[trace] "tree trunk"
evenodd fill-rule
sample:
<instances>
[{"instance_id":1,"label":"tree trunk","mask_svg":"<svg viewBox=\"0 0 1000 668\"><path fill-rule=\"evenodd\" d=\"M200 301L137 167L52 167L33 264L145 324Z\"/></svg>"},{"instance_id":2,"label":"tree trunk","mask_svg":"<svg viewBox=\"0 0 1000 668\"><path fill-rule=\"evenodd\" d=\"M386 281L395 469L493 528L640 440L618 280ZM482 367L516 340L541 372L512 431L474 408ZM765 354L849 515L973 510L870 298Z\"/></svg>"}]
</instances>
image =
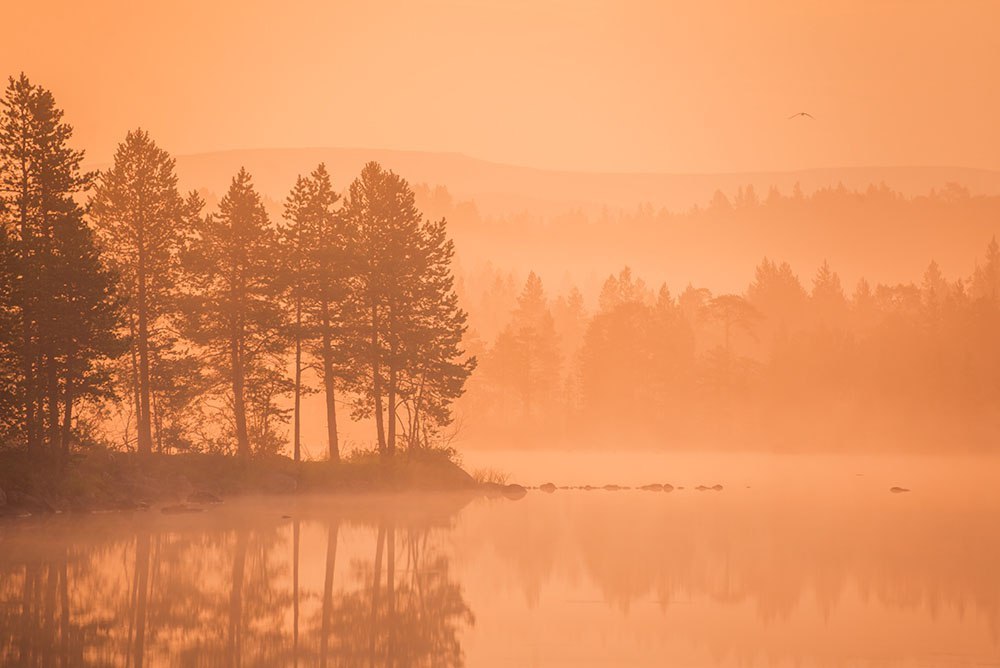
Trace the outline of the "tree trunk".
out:
<instances>
[{"instance_id":1,"label":"tree trunk","mask_svg":"<svg viewBox=\"0 0 1000 668\"><path fill-rule=\"evenodd\" d=\"M141 406L139 384L139 371L137 345L137 337L134 314L130 311L129 316L129 323L131 342L130 346L131 362L131 375L133 394L134 408L136 417L137 433L137 451L139 438L138 437L139 429L138 425L141 418ZM128 438L127 430L124 438Z\"/></svg>"},{"instance_id":2,"label":"tree trunk","mask_svg":"<svg viewBox=\"0 0 1000 668\"><path fill-rule=\"evenodd\" d=\"M372 357L373 389L375 408L375 417L379 452L383 454L387 453L382 392L380 354L378 342L379 334L378 305L373 305L372 310L371 353Z\"/></svg>"},{"instance_id":3,"label":"tree trunk","mask_svg":"<svg viewBox=\"0 0 1000 668\"><path fill-rule=\"evenodd\" d=\"M295 360L294 385L293 434L293 450L295 463L301 461L300 447L301 441L301 384L302 368L301 364L302 352L302 308L301 297L297 296L295 306Z\"/></svg>"},{"instance_id":4,"label":"tree trunk","mask_svg":"<svg viewBox=\"0 0 1000 668\"><path fill-rule=\"evenodd\" d=\"M387 402L388 404L388 431L387 448L389 456L394 456L396 451L396 381L397 379L394 359L390 362L389 373L389 381Z\"/></svg>"},{"instance_id":5,"label":"tree trunk","mask_svg":"<svg viewBox=\"0 0 1000 668\"><path fill-rule=\"evenodd\" d=\"M37 383L34 366L35 359L32 296L36 288L35 273L33 265L33 235L29 224L27 200L29 192L27 158L21 158L21 188L17 195L19 199L21 279L20 304L22 332L22 343L21 358L24 387L24 425L28 452L37 453L40 448L41 435L36 427L35 403L37 394Z\"/></svg>"},{"instance_id":6,"label":"tree trunk","mask_svg":"<svg viewBox=\"0 0 1000 668\"><path fill-rule=\"evenodd\" d=\"M328 302L322 301L322 341L323 377L326 405L328 440L328 460L333 461L340 461L337 427L335 396L335 378L333 364L333 357L331 327Z\"/></svg>"},{"instance_id":7,"label":"tree trunk","mask_svg":"<svg viewBox=\"0 0 1000 668\"><path fill-rule=\"evenodd\" d=\"M54 342L50 340L47 364L47 372L48 432L48 448L50 455L57 456L59 452L60 434L60 412L59 371Z\"/></svg>"},{"instance_id":8,"label":"tree trunk","mask_svg":"<svg viewBox=\"0 0 1000 668\"><path fill-rule=\"evenodd\" d=\"M396 451L396 421L397 369L397 343L395 339L395 334L392 305L390 303L388 317L389 338L390 340L389 373L387 393L388 425L387 452L389 456L394 456Z\"/></svg>"},{"instance_id":9,"label":"tree trunk","mask_svg":"<svg viewBox=\"0 0 1000 668\"><path fill-rule=\"evenodd\" d=\"M148 311L146 299L145 253L140 233L139 244L137 304L138 328L138 336L137 343L139 363L139 383L140 413L138 417L138 451L140 455L149 455L152 451L152 440L150 398L149 332L148 327Z\"/></svg>"},{"instance_id":10,"label":"tree trunk","mask_svg":"<svg viewBox=\"0 0 1000 668\"><path fill-rule=\"evenodd\" d=\"M244 391L244 371L242 363L239 338L236 334L234 324L234 331L231 337L230 346L231 368L234 414L238 452L239 456L245 460L249 459L250 453Z\"/></svg>"},{"instance_id":11,"label":"tree trunk","mask_svg":"<svg viewBox=\"0 0 1000 668\"><path fill-rule=\"evenodd\" d=\"M62 434L61 439L61 450L64 457L68 459L70 452L70 444L72 432L72 425L74 394L74 388L71 375L67 373L66 384L63 400L64 405L63 410Z\"/></svg>"}]
</instances>

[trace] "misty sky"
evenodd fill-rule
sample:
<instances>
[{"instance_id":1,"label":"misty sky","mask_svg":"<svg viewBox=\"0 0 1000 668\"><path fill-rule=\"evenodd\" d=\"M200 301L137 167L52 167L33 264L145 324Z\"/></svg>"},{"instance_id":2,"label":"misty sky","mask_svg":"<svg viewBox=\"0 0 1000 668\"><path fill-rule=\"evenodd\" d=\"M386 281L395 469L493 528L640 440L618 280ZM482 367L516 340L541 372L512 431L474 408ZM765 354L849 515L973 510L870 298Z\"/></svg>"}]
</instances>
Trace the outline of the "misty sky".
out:
<instances>
[{"instance_id":1,"label":"misty sky","mask_svg":"<svg viewBox=\"0 0 1000 668\"><path fill-rule=\"evenodd\" d=\"M93 161L105 161L128 129L141 124L167 149L178 154L233 148L309 146L348 146L460 152L495 161L543 167L603 171L740 171L871 165L949 165L1000 169L1000 38L1000 3L983 1L865 0L846 2L633 2L618 0L538 0L322 2L180 1L157 3L40 1L3 8L8 24L0 41L0 71L7 75L22 71L54 91ZM785 118L802 109L815 115L816 121Z\"/></svg>"}]
</instances>

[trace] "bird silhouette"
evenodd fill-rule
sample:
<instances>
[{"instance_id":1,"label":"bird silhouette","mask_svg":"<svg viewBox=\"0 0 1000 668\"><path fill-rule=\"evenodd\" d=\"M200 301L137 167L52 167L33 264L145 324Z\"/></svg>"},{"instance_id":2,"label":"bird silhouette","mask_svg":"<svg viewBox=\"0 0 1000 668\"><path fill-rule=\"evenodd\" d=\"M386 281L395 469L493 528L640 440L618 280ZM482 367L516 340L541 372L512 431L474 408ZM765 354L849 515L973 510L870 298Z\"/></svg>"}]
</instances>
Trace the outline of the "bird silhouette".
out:
<instances>
[{"instance_id":1,"label":"bird silhouette","mask_svg":"<svg viewBox=\"0 0 1000 668\"><path fill-rule=\"evenodd\" d=\"M792 115L788 117L789 120L794 118L803 116L815 120L815 119L812 115L807 112L802 111L804 112L799 112Z\"/></svg>"}]
</instances>

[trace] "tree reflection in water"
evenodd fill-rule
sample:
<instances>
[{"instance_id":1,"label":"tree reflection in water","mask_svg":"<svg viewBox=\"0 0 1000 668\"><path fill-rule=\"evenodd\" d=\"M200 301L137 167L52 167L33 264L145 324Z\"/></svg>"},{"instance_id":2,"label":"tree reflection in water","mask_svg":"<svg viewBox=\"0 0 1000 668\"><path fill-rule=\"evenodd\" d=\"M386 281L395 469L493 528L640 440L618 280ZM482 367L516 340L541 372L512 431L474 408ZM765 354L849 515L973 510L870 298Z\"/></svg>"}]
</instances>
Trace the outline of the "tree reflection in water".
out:
<instances>
[{"instance_id":1,"label":"tree reflection in water","mask_svg":"<svg viewBox=\"0 0 1000 668\"><path fill-rule=\"evenodd\" d=\"M246 513L215 518L116 517L82 537L70 523L57 519L15 528L0 556L0 665L34 666L122 665L245 666L300 665L341 666L463 666L460 634L475 621L459 584L450 577L448 558L432 541L434 523L409 513L403 518L388 505L361 518L328 513L290 522L252 522ZM337 560L344 522L352 528L350 561L342 566ZM301 540L325 534L324 554L310 553ZM315 583L301 576L313 562L322 565Z\"/></svg>"}]
</instances>

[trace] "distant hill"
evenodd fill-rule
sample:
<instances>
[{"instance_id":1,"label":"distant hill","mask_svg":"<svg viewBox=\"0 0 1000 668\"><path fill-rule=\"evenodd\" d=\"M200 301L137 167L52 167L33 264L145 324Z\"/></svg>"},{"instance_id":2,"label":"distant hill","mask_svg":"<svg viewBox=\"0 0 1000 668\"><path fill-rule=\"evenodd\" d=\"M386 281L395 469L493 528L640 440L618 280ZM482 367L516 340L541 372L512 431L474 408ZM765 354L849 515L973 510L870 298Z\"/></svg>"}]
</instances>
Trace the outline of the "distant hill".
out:
<instances>
[{"instance_id":1,"label":"distant hill","mask_svg":"<svg viewBox=\"0 0 1000 668\"><path fill-rule=\"evenodd\" d=\"M326 163L338 187L344 188L359 172L364 163L374 159L416 184L444 185L458 199L473 199L485 215L529 211L539 214L562 212L570 208L593 210L600 207L631 208L643 202L677 211L708 203L717 188L729 196L745 185L753 185L760 197L765 197L771 185L788 194L797 182L806 193L842 182L848 189L862 189L883 182L898 192L910 195L926 193L949 182L959 183L975 194L1000 194L1000 171L953 167L888 167L826 168L781 172L681 174L657 173L596 173L547 170L493 163L460 154L351 148L304 148L300 149L246 149L177 156L178 172L183 188L205 188L217 194L225 190L233 174L243 165L250 170L259 189L273 199L282 200L299 173L307 172L322 161Z\"/></svg>"}]
</instances>

